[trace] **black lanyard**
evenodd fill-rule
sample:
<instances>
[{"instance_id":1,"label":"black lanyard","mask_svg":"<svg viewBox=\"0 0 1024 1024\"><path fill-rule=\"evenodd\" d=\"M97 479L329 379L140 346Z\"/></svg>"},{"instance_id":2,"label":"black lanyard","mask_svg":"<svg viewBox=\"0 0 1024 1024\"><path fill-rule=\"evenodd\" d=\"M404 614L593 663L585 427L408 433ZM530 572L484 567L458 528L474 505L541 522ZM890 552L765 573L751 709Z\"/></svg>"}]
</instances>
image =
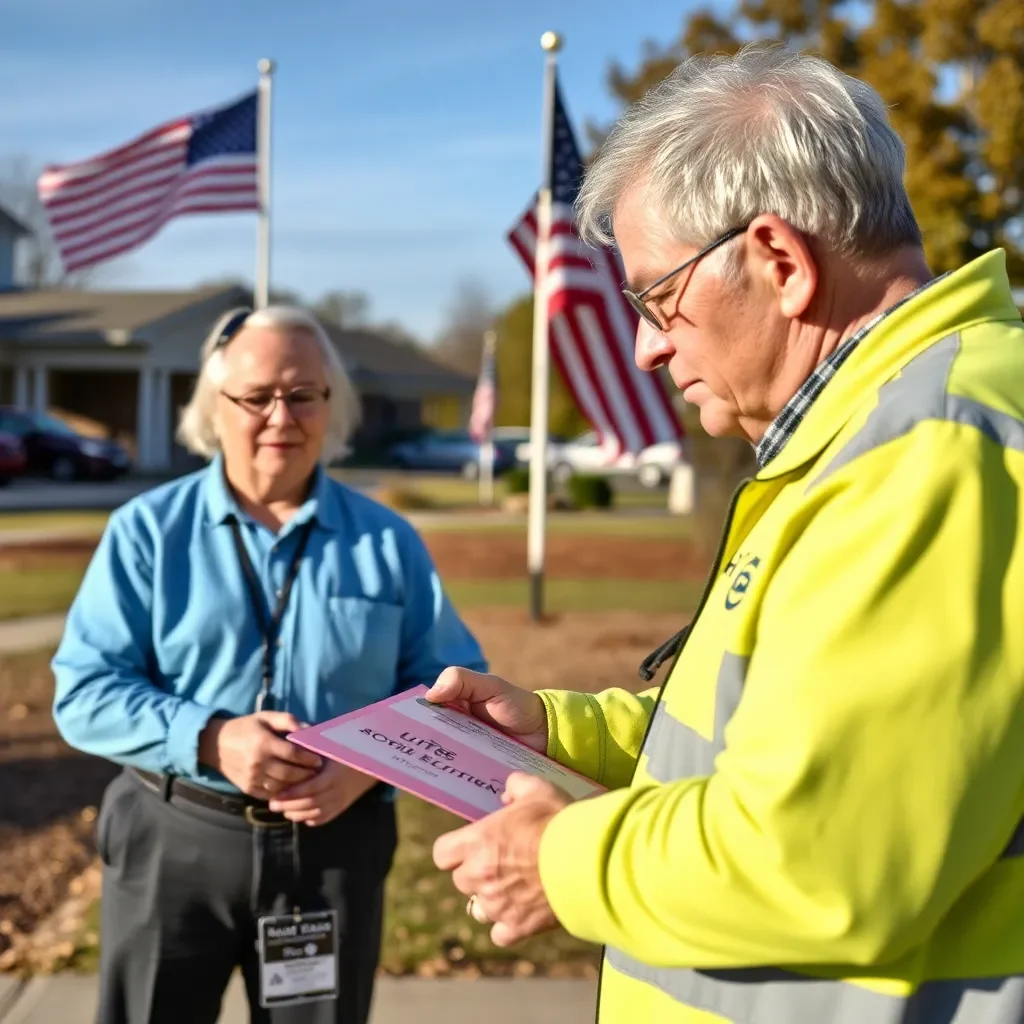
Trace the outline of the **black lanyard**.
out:
<instances>
[{"instance_id":1,"label":"black lanyard","mask_svg":"<svg viewBox=\"0 0 1024 1024\"><path fill-rule=\"evenodd\" d=\"M288 603L291 590L298 573L301 560L315 521L311 519L303 526L283 584L278 593L278 599L271 620L267 621L264 608L264 593L245 546L237 518L233 517L229 521L240 565L248 587L263 642L263 655L260 692L257 698L255 710L260 711L264 709L273 681L274 650L283 617Z\"/></svg>"}]
</instances>

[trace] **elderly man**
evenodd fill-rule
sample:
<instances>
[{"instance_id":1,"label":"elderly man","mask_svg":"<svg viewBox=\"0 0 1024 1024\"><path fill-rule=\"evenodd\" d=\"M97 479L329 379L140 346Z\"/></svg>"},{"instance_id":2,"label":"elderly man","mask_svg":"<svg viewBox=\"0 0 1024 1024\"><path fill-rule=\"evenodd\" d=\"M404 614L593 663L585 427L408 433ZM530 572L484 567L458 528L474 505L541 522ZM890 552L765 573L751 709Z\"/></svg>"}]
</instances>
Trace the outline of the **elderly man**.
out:
<instances>
[{"instance_id":1,"label":"elderly man","mask_svg":"<svg viewBox=\"0 0 1024 1024\"><path fill-rule=\"evenodd\" d=\"M660 692L526 692L493 677L449 668L434 686L432 700L458 703L607 786L610 792L576 803L539 779L514 777L501 812L439 838L434 853L501 946L559 922L572 934L606 946L599 997L600 1021L705 1024L1017 1024L1024 1019L1024 329L997 249L940 278L930 275L904 185L904 150L875 91L815 58L753 47L733 57L691 59L622 118L593 165L578 199L579 222L592 240L611 230L624 258L630 300L642 315L635 359L647 371L666 366L711 435L744 435L755 447L760 470L735 496L705 593Z\"/></svg>"}]
</instances>

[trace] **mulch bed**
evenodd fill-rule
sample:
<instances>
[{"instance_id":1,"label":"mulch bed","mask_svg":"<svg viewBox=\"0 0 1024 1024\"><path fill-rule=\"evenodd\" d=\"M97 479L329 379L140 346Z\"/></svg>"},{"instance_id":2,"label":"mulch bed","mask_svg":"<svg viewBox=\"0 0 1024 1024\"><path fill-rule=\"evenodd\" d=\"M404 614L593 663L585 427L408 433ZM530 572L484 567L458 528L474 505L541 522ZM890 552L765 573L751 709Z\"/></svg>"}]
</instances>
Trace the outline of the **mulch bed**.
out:
<instances>
[{"instance_id":1,"label":"mulch bed","mask_svg":"<svg viewBox=\"0 0 1024 1024\"><path fill-rule=\"evenodd\" d=\"M5 955L23 934L31 933L40 921L55 910L68 893L70 884L84 872L95 856L93 839L96 811L104 789L119 769L107 762L74 751L60 738L52 718L53 680L44 655L0 658L0 967L15 966Z\"/></svg>"},{"instance_id":2,"label":"mulch bed","mask_svg":"<svg viewBox=\"0 0 1024 1024\"><path fill-rule=\"evenodd\" d=\"M668 581L704 577L706 559L696 545L688 541L563 533L550 533L545 542L545 569L549 578L570 579L638 579ZM467 531L433 531L425 534L425 540L442 578L454 580L502 580L523 578L527 572L526 534L497 531ZM58 542L43 544L22 544L0 547L0 570L40 568L84 564L95 550L96 542L91 538L70 538Z\"/></svg>"}]
</instances>

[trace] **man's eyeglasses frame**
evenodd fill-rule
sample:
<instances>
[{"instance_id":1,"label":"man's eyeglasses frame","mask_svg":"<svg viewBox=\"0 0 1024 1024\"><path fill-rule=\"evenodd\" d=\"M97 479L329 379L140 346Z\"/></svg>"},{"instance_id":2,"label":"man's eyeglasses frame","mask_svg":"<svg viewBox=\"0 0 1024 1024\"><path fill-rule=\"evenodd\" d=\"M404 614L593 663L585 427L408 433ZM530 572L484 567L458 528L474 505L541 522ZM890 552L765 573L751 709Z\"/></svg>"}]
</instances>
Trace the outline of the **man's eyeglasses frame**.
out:
<instances>
[{"instance_id":1,"label":"man's eyeglasses frame","mask_svg":"<svg viewBox=\"0 0 1024 1024\"><path fill-rule=\"evenodd\" d=\"M623 287L622 292L631 306L649 325L662 332L667 331L667 325L663 323L657 311L646 301L646 297L658 288L689 267L693 265L710 252L746 231L749 224L731 230L706 245L697 253L673 269L639 292Z\"/></svg>"}]
</instances>

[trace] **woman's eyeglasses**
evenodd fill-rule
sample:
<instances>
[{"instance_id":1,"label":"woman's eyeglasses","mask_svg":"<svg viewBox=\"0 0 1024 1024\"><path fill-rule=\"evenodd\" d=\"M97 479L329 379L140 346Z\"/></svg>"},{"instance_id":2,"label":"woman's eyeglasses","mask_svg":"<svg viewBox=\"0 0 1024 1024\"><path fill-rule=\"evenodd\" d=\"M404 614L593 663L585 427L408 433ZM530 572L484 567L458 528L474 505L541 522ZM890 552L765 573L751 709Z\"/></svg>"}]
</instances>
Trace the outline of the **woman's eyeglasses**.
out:
<instances>
[{"instance_id":1,"label":"woman's eyeglasses","mask_svg":"<svg viewBox=\"0 0 1024 1024\"><path fill-rule=\"evenodd\" d=\"M284 402L294 418L301 419L315 415L330 398L330 389L303 387L283 393L268 389L258 389L239 396L220 391L222 395L251 415L266 418L272 415L279 400ZM239 331L253 311L248 308L239 308L225 323L215 341L212 351L217 351L225 347Z\"/></svg>"},{"instance_id":2,"label":"woman's eyeglasses","mask_svg":"<svg viewBox=\"0 0 1024 1024\"><path fill-rule=\"evenodd\" d=\"M256 390L241 396L235 396L222 391L225 397L251 415L268 419L273 414L278 401L284 402L292 416L298 419L308 418L318 413L330 398L330 388L298 388L284 393L266 389Z\"/></svg>"},{"instance_id":3,"label":"woman's eyeglasses","mask_svg":"<svg viewBox=\"0 0 1024 1024\"><path fill-rule=\"evenodd\" d=\"M667 331L667 325L663 323L656 309L647 300L647 295L695 263L716 248L746 231L748 225L731 230L702 248L698 253L670 271L638 293L625 287L621 291L637 314L658 331Z\"/></svg>"}]
</instances>

